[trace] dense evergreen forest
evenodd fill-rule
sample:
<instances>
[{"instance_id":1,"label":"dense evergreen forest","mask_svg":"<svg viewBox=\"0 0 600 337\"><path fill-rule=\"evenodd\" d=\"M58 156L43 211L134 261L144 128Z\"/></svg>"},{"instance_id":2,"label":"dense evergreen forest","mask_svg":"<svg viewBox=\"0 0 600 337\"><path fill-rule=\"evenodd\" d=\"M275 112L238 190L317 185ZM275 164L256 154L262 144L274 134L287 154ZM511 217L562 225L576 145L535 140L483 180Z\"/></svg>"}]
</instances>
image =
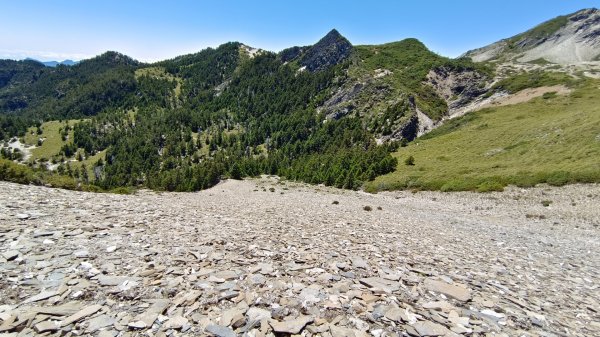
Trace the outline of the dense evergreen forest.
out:
<instances>
[{"instance_id":1,"label":"dense evergreen forest","mask_svg":"<svg viewBox=\"0 0 600 337\"><path fill-rule=\"evenodd\" d=\"M358 188L365 182L395 169L398 161L389 154L397 147L396 141L378 144L366 121L358 115L329 119L319 108L348 78L353 61L350 43L334 31L314 46L291 49L278 54L265 51L253 51L238 42L152 64L143 64L113 51L75 65L46 68L34 61L0 61L0 138L23 137L30 127L36 127L49 120L77 120L60 130L64 143L52 160L58 172L107 189L125 186L143 186L159 190L190 191L208 188L224 177L239 178L264 174L273 174L291 179L352 189ZM73 169L72 160L81 160L98 158L87 167ZM2 151L5 158L13 159L12 154Z\"/></svg>"}]
</instances>

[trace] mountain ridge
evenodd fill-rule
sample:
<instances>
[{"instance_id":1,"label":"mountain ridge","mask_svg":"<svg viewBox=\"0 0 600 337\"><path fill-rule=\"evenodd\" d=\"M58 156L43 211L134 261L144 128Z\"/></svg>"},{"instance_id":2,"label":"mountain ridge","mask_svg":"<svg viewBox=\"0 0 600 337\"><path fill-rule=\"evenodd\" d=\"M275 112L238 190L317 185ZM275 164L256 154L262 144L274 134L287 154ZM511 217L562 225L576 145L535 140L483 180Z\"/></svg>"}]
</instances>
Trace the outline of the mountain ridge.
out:
<instances>
[{"instance_id":1,"label":"mountain ridge","mask_svg":"<svg viewBox=\"0 0 600 337\"><path fill-rule=\"evenodd\" d=\"M490 61L515 60L519 62L529 62L542 59L548 62L563 64L572 64L597 60L600 55L600 12L597 8L581 9L576 12L549 20L527 31L509 38L504 39L483 47L468 51L461 56L468 57L477 62Z\"/></svg>"},{"instance_id":2,"label":"mountain ridge","mask_svg":"<svg viewBox=\"0 0 600 337\"><path fill-rule=\"evenodd\" d=\"M390 153L469 110L526 88L572 82L561 68L531 64L514 68L512 63L477 63L466 57L451 59L438 55L414 38L378 45L353 45L334 28L313 45L287 48L277 53L250 47L240 42L232 42L155 63L142 63L118 52L110 51L68 67L49 68L32 61L0 61L0 139L18 141L15 146L5 143L1 156L51 170L106 189L128 186L142 186L155 189L187 191L208 188L224 177L240 178L265 174L352 189L396 169L398 161ZM20 154L20 145L36 147L31 153ZM581 76L569 69L571 76Z\"/></svg>"}]
</instances>

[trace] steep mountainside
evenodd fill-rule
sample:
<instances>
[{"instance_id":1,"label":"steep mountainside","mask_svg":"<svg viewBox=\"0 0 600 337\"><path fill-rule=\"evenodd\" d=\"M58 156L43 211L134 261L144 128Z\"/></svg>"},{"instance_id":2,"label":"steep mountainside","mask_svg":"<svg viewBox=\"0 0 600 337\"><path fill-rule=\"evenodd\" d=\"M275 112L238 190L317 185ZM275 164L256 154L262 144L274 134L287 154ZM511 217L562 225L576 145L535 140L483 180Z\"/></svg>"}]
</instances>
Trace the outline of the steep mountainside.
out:
<instances>
[{"instance_id":1,"label":"steep mountainside","mask_svg":"<svg viewBox=\"0 0 600 337\"><path fill-rule=\"evenodd\" d=\"M565 64L570 64L597 60L600 56L600 10L593 8L579 11L572 14L558 17L543 23L523 33L507 39L502 40L487 46L467 52L466 56L477 62L496 60L502 61L515 60L522 62L527 62L542 59L552 63Z\"/></svg>"}]
</instances>

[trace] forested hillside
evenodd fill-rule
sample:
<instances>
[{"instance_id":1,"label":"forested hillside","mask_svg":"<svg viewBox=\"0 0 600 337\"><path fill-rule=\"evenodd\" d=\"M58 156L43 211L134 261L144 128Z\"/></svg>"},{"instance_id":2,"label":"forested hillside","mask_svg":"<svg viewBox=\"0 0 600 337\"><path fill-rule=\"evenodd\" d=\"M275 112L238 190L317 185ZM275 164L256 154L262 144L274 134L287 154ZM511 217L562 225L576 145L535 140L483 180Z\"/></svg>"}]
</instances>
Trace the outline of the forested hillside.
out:
<instances>
[{"instance_id":1,"label":"forested hillside","mask_svg":"<svg viewBox=\"0 0 600 337\"><path fill-rule=\"evenodd\" d=\"M37 147L35 156L28 158L13 146L1 151L7 159L20 159L34 168L51 169L61 174L108 189L126 186L145 186L153 189L188 191L211 187L223 177L238 178L263 174L274 174L293 179L354 189L380 175L394 171L397 161L389 153L415 136L416 112L419 108L433 119L439 119L447 110L446 102L425 82L429 70L444 66L459 70L476 68L470 61L447 59L434 54L418 41L412 39L389 45L354 47L334 29L313 46L290 48L278 54L248 47L240 43L232 43L152 64L143 64L118 53L110 52L74 65L48 68L34 61L2 61L0 72L0 107L1 137L8 141L20 137L22 143Z\"/></svg>"}]
</instances>

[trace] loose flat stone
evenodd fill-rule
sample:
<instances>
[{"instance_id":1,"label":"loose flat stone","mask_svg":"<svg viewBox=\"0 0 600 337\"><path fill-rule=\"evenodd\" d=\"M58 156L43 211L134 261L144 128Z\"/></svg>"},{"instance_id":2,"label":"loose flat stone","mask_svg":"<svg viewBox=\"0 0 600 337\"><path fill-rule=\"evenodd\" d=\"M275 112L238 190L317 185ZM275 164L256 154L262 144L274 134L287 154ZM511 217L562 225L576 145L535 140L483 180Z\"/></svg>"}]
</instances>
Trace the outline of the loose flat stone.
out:
<instances>
[{"instance_id":1,"label":"loose flat stone","mask_svg":"<svg viewBox=\"0 0 600 337\"><path fill-rule=\"evenodd\" d=\"M352 259L352 263L353 267L368 270L369 268L369 266L367 262L361 257L353 257Z\"/></svg>"},{"instance_id":2,"label":"loose flat stone","mask_svg":"<svg viewBox=\"0 0 600 337\"><path fill-rule=\"evenodd\" d=\"M271 319L271 311L256 307L251 307L246 313L247 318L250 323L264 320L265 319Z\"/></svg>"},{"instance_id":3,"label":"loose flat stone","mask_svg":"<svg viewBox=\"0 0 600 337\"><path fill-rule=\"evenodd\" d=\"M125 280L124 282L118 285L118 289L121 291L127 291L131 289L136 287L138 284L138 282L130 280Z\"/></svg>"},{"instance_id":4,"label":"loose flat stone","mask_svg":"<svg viewBox=\"0 0 600 337\"><path fill-rule=\"evenodd\" d=\"M64 320L62 321L61 326L62 327L69 325L95 313L101 309L103 307L100 305L91 305L68 317Z\"/></svg>"},{"instance_id":5,"label":"loose flat stone","mask_svg":"<svg viewBox=\"0 0 600 337\"><path fill-rule=\"evenodd\" d=\"M83 304L76 302L71 302L66 304L56 306L52 306L36 308L32 308L31 310L42 314L57 316L67 316L72 315L81 310Z\"/></svg>"},{"instance_id":6,"label":"loose flat stone","mask_svg":"<svg viewBox=\"0 0 600 337\"><path fill-rule=\"evenodd\" d=\"M30 218L30 215L25 213L18 213L20 214L16 214L15 217L20 220L25 220Z\"/></svg>"},{"instance_id":7,"label":"loose flat stone","mask_svg":"<svg viewBox=\"0 0 600 337\"><path fill-rule=\"evenodd\" d=\"M19 256L19 251L14 250L11 250L7 251L2 254L4 258L8 261L11 261L15 259Z\"/></svg>"},{"instance_id":8,"label":"loose flat stone","mask_svg":"<svg viewBox=\"0 0 600 337\"><path fill-rule=\"evenodd\" d=\"M266 282L266 278L263 275L259 274L253 274L248 277L251 283L255 285L261 285L265 283Z\"/></svg>"},{"instance_id":9,"label":"loose flat stone","mask_svg":"<svg viewBox=\"0 0 600 337\"><path fill-rule=\"evenodd\" d=\"M103 328L114 325L116 323L116 319L115 318L108 315L100 315L89 320L88 322L87 331L91 333Z\"/></svg>"},{"instance_id":10,"label":"loose flat stone","mask_svg":"<svg viewBox=\"0 0 600 337\"><path fill-rule=\"evenodd\" d=\"M132 329L144 329L148 326L145 322L141 321L134 321L128 323L127 326Z\"/></svg>"},{"instance_id":11,"label":"loose flat stone","mask_svg":"<svg viewBox=\"0 0 600 337\"><path fill-rule=\"evenodd\" d=\"M310 287L308 288L303 288L298 297L302 302L302 304L306 306L306 305L320 302L322 299L320 289Z\"/></svg>"},{"instance_id":12,"label":"loose flat stone","mask_svg":"<svg viewBox=\"0 0 600 337\"><path fill-rule=\"evenodd\" d=\"M463 302L469 301L471 298L471 290L466 288L433 279L427 279L423 282L426 289L443 294Z\"/></svg>"},{"instance_id":13,"label":"loose flat stone","mask_svg":"<svg viewBox=\"0 0 600 337\"><path fill-rule=\"evenodd\" d=\"M463 326L467 326L469 323L469 317L463 317L459 316L458 312L454 310L451 310L448 315L448 320L454 324Z\"/></svg>"},{"instance_id":14,"label":"loose flat stone","mask_svg":"<svg viewBox=\"0 0 600 337\"><path fill-rule=\"evenodd\" d=\"M38 333L42 333L52 331L56 331L60 329L60 326L57 321L44 321L39 323L34 326L34 330Z\"/></svg>"},{"instance_id":15,"label":"loose flat stone","mask_svg":"<svg viewBox=\"0 0 600 337\"><path fill-rule=\"evenodd\" d=\"M111 253L117 250L117 246L113 246L115 245L111 246L110 246L106 248L106 252Z\"/></svg>"},{"instance_id":16,"label":"loose flat stone","mask_svg":"<svg viewBox=\"0 0 600 337\"><path fill-rule=\"evenodd\" d=\"M364 335L359 331L354 330L349 328L341 327L332 325L331 327L330 325L330 332L332 337L356 337Z\"/></svg>"},{"instance_id":17,"label":"loose flat stone","mask_svg":"<svg viewBox=\"0 0 600 337\"><path fill-rule=\"evenodd\" d=\"M487 309L483 309L485 310L481 310L481 313L488 316L492 317L497 320L504 318L506 315L502 313L496 312L493 310Z\"/></svg>"},{"instance_id":18,"label":"loose flat stone","mask_svg":"<svg viewBox=\"0 0 600 337\"><path fill-rule=\"evenodd\" d=\"M428 302L423 304L423 308L428 309L440 310L446 312L451 310L454 309L454 305L453 307L449 302L445 301L436 301L434 302Z\"/></svg>"},{"instance_id":19,"label":"loose flat stone","mask_svg":"<svg viewBox=\"0 0 600 337\"><path fill-rule=\"evenodd\" d=\"M224 291L226 292L222 292L218 298L219 301L231 299L237 297L239 294L239 292L235 291Z\"/></svg>"},{"instance_id":20,"label":"loose flat stone","mask_svg":"<svg viewBox=\"0 0 600 337\"><path fill-rule=\"evenodd\" d=\"M73 253L73 255L79 258L85 258L89 257L89 252L86 250L81 250Z\"/></svg>"},{"instance_id":21,"label":"loose flat stone","mask_svg":"<svg viewBox=\"0 0 600 337\"><path fill-rule=\"evenodd\" d=\"M282 321L278 321L272 320L269 322L274 331L278 333L298 334L307 324L314 321L313 317L309 316L303 316L292 320Z\"/></svg>"},{"instance_id":22,"label":"loose flat stone","mask_svg":"<svg viewBox=\"0 0 600 337\"><path fill-rule=\"evenodd\" d=\"M188 319L185 318L181 316L176 316L171 318L170 318L164 323L164 327L167 329L173 329L178 330L182 328L186 325L188 324Z\"/></svg>"},{"instance_id":23,"label":"loose flat stone","mask_svg":"<svg viewBox=\"0 0 600 337\"><path fill-rule=\"evenodd\" d=\"M272 264L268 263L259 263L256 267L260 269L258 271L260 274L267 275L274 273L274 269Z\"/></svg>"},{"instance_id":24,"label":"loose flat stone","mask_svg":"<svg viewBox=\"0 0 600 337\"><path fill-rule=\"evenodd\" d=\"M240 309L236 308L232 308L227 310L224 310L221 316L220 324L224 326L228 326L239 317L243 317L243 314Z\"/></svg>"},{"instance_id":25,"label":"loose flat stone","mask_svg":"<svg viewBox=\"0 0 600 337\"><path fill-rule=\"evenodd\" d=\"M59 293L55 291L42 291L42 292L29 298L22 302L22 304L25 304L39 301L47 299L54 296L58 295Z\"/></svg>"},{"instance_id":26,"label":"loose flat stone","mask_svg":"<svg viewBox=\"0 0 600 337\"><path fill-rule=\"evenodd\" d=\"M395 321L399 323L404 322L411 324L416 322L417 320L417 316L406 308L392 308L385 313L385 317L391 320Z\"/></svg>"},{"instance_id":27,"label":"loose flat stone","mask_svg":"<svg viewBox=\"0 0 600 337\"><path fill-rule=\"evenodd\" d=\"M361 283L375 290L379 290L383 291L387 293L392 293L400 289L400 283L395 281L388 280L383 278L375 277L371 277L369 278L364 278L360 279Z\"/></svg>"},{"instance_id":28,"label":"loose flat stone","mask_svg":"<svg viewBox=\"0 0 600 337\"><path fill-rule=\"evenodd\" d=\"M144 322L147 326L151 326L155 322L159 315L163 313L166 310L170 303L170 301L166 299L158 299L153 301L152 305L142 314L136 316L133 320L136 321L140 321Z\"/></svg>"},{"instance_id":29,"label":"loose flat stone","mask_svg":"<svg viewBox=\"0 0 600 337\"><path fill-rule=\"evenodd\" d=\"M103 330L98 333L97 337L114 337L118 334L115 331L111 330Z\"/></svg>"},{"instance_id":30,"label":"loose flat stone","mask_svg":"<svg viewBox=\"0 0 600 337\"><path fill-rule=\"evenodd\" d=\"M396 322L408 321L408 320L404 311L404 309L396 308L391 308L385 312L384 316L389 319Z\"/></svg>"},{"instance_id":31,"label":"loose flat stone","mask_svg":"<svg viewBox=\"0 0 600 337\"><path fill-rule=\"evenodd\" d=\"M83 262L80 264L80 268L84 270L85 271L87 271L93 268L93 265L91 263L87 262Z\"/></svg>"},{"instance_id":32,"label":"loose flat stone","mask_svg":"<svg viewBox=\"0 0 600 337\"><path fill-rule=\"evenodd\" d=\"M34 231L33 236L34 238L43 237L51 236L56 235L54 234L58 232L51 231L38 230Z\"/></svg>"},{"instance_id":33,"label":"loose flat stone","mask_svg":"<svg viewBox=\"0 0 600 337\"><path fill-rule=\"evenodd\" d=\"M64 233L64 236L76 236L84 233L83 230L82 230L78 228L79 229L76 229L72 231Z\"/></svg>"},{"instance_id":34,"label":"loose flat stone","mask_svg":"<svg viewBox=\"0 0 600 337\"><path fill-rule=\"evenodd\" d=\"M413 324L412 323L412 327L416 330L419 335L423 337L428 336L443 336L451 331L442 325L429 321L420 321Z\"/></svg>"},{"instance_id":35,"label":"loose flat stone","mask_svg":"<svg viewBox=\"0 0 600 337\"><path fill-rule=\"evenodd\" d=\"M455 325L450 328L450 330L458 334L465 334L472 333L472 329L467 328L461 325Z\"/></svg>"},{"instance_id":36,"label":"loose flat stone","mask_svg":"<svg viewBox=\"0 0 600 337\"><path fill-rule=\"evenodd\" d=\"M124 283L126 281L139 281L140 279L139 277L125 276L116 276L100 275L96 278L100 285L105 286L117 286Z\"/></svg>"},{"instance_id":37,"label":"loose flat stone","mask_svg":"<svg viewBox=\"0 0 600 337\"><path fill-rule=\"evenodd\" d=\"M237 278L238 276L238 274L234 271L230 270L226 270L224 271L220 271L214 274L215 277L218 278L225 280L232 280Z\"/></svg>"},{"instance_id":38,"label":"loose flat stone","mask_svg":"<svg viewBox=\"0 0 600 337\"><path fill-rule=\"evenodd\" d=\"M238 336L236 334L231 328L219 325L213 324L209 324L205 329L206 332L213 335L213 336L220 337L234 337Z\"/></svg>"}]
</instances>

